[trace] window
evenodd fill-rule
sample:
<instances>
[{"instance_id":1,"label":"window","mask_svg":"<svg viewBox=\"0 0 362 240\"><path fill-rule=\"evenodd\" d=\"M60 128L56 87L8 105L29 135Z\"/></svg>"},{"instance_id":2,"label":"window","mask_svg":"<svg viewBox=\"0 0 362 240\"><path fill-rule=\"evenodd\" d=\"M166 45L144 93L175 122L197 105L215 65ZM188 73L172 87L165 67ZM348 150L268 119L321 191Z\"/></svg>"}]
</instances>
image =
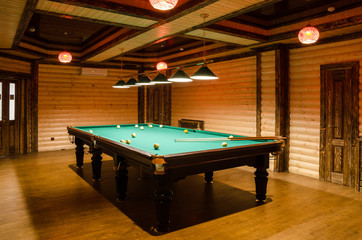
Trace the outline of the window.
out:
<instances>
[{"instance_id":1,"label":"window","mask_svg":"<svg viewBox=\"0 0 362 240\"><path fill-rule=\"evenodd\" d=\"M12 121L10 120L15 120L15 83L10 83L9 90L10 90L9 93L9 120Z\"/></svg>"}]
</instances>

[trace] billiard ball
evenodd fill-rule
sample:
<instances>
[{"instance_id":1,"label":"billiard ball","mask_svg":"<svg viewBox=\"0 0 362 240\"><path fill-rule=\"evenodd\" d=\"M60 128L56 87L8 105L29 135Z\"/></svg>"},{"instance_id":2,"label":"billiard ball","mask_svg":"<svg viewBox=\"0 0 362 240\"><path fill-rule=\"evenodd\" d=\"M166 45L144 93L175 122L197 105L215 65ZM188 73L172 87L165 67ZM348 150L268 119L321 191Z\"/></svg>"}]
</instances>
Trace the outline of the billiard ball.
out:
<instances>
[{"instance_id":1,"label":"billiard ball","mask_svg":"<svg viewBox=\"0 0 362 240\"><path fill-rule=\"evenodd\" d=\"M91 130L89 130L89 133L93 133L93 131Z\"/></svg>"},{"instance_id":2,"label":"billiard ball","mask_svg":"<svg viewBox=\"0 0 362 240\"><path fill-rule=\"evenodd\" d=\"M125 143L125 140L121 139L123 140L120 140L121 143Z\"/></svg>"},{"instance_id":3,"label":"billiard ball","mask_svg":"<svg viewBox=\"0 0 362 240\"><path fill-rule=\"evenodd\" d=\"M229 138L233 138L233 135L230 135Z\"/></svg>"},{"instance_id":4,"label":"billiard ball","mask_svg":"<svg viewBox=\"0 0 362 240\"><path fill-rule=\"evenodd\" d=\"M149 127L152 128L154 126L151 124L149 124Z\"/></svg>"},{"instance_id":5,"label":"billiard ball","mask_svg":"<svg viewBox=\"0 0 362 240\"><path fill-rule=\"evenodd\" d=\"M135 127L138 128L138 124L136 124Z\"/></svg>"},{"instance_id":6,"label":"billiard ball","mask_svg":"<svg viewBox=\"0 0 362 240\"><path fill-rule=\"evenodd\" d=\"M120 125L117 125L117 128L120 128Z\"/></svg>"},{"instance_id":7,"label":"billiard ball","mask_svg":"<svg viewBox=\"0 0 362 240\"><path fill-rule=\"evenodd\" d=\"M164 127L162 126L164 125L159 125L160 128Z\"/></svg>"},{"instance_id":8,"label":"billiard ball","mask_svg":"<svg viewBox=\"0 0 362 240\"><path fill-rule=\"evenodd\" d=\"M222 142L222 144L220 144L224 147L227 147L227 143L226 142Z\"/></svg>"},{"instance_id":9,"label":"billiard ball","mask_svg":"<svg viewBox=\"0 0 362 240\"><path fill-rule=\"evenodd\" d=\"M157 143L154 144L154 149L158 149L159 148L159 144Z\"/></svg>"},{"instance_id":10,"label":"billiard ball","mask_svg":"<svg viewBox=\"0 0 362 240\"><path fill-rule=\"evenodd\" d=\"M188 133L188 130L186 129L185 128L184 133Z\"/></svg>"},{"instance_id":11,"label":"billiard ball","mask_svg":"<svg viewBox=\"0 0 362 240\"><path fill-rule=\"evenodd\" d=\"M142 126L139 128L142 130L145 128Z\"/></svg>"},{"instance_id":12,"label":"billiard ball","mask_svg":"<svg viewBox=\"0 0 362 240\"><path fill-rule=\"evenodd\" d=\"M136 137L136 133L132 133L132 135L131 135L134 139Z\"/></svg>"},{"instance_id":13,"label":"billiard ball","mask_svg":"<svg viewBox=\"0 0 362 240\"><path fill-rule=\"evenodd\" d=\"M126 144L130 144L131 142L128 138L126 141Z\"/></svg>"}]
</instances>

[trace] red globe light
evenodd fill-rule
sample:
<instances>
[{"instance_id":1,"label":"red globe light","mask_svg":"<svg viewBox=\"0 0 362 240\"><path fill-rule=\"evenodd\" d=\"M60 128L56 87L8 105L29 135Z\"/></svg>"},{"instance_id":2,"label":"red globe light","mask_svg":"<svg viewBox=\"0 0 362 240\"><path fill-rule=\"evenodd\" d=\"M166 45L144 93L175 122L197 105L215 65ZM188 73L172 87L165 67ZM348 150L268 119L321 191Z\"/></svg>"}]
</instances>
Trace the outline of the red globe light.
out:
<instances>
[{"instance_id":1,"label":"red globe light","mask_svg":"<svg viewBox=\"0 0 362 240\"><path fill-rule=\"evenodd\" d=\"M179 0L149 0L150 3L155 9L164 10L162 11L167 10L173 9L176 5L178 1Z\"/></svg>"},{"instance_id":2,"label":"red globe light","mask_svg":"<svg viewBox=\"0 0 362 240\"><path fill-rule=\"evenodd\" d=\"M302 29L301 29L298 35L298 38L300 42L304 44L308 44L315 43L319 38L319 32L316 28L309 25Z\"/></svg>"},{"instance_id":3,"label":"red globe light","mask_svg":"<svg viewBox=\"0 0 362 240\"><path fill-rule=\"evenodd\" d=\"M61 52L58 56L58 60L63 63L68 63L72 61L72 55L68 52L64 51L66 52Z\"/></svg>"},{"instance_id":4,"label":"red globe light","mask_svg":"<svg viewBox=\"0 0 362 240\"><path fill-rule=\"evenodd\" d=\"M159 70L167 69L167 66L168 68L167 64L164 62L159 62L159 64L158 62L156 66L157 70Z\"/></svg>"}]
</instances>

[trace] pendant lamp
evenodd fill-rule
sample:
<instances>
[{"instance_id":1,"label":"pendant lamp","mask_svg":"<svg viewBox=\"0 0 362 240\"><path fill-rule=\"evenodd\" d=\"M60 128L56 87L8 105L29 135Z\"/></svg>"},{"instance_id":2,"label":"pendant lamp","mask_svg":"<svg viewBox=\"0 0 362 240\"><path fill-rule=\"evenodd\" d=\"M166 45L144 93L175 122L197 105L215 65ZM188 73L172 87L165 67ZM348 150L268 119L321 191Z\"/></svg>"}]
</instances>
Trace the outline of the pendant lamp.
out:
<instances>
[{"instance_id":1,"label":"pendant lamp","mask_svg":"<svg viewBox=\"0 0 362 240\"><path fill-rule=\"evenodd\" d=\"M169 81L174 82L191 82L192 80L182 69L178 69L174 75L168 79Z\"/></svg>"},{"instance_id":2,"label":"pendant lamp","mask_svg":"<svg viewBox=\"0 0 362 240\"><path fill-rule=\"evenodd\" d=\"M154 85L154 83L151 83L151 79L146 75L141 76L143 77L135 84L141 86Z\"/></svg>"},{"instance_id":3,"label":"pendant lamp","mask_svg":"<svg viewBox=\"0 0 362 240\"><path fill-rule=\"evenodd\" d=\"M133 87L138 87L138 85L136 85L137 82L135 78L132 77L131 80L130 78L126 84L126 86Z\"/></svg>"},{"instance_id":4,"label":"pendant lamp","mask_svg":"<svg viewBox=\"0 0 362 240\"><path fill-rule=\"evenodd\" d=\"M164 74L160 73L151 81L151 82L155 84L169 84L171 83Z\"/></svg>"},{"instance_id":5,"label":"pendant lamp","mask_svg":"<svg viewBox=\"0 0 362 240\"><path fill-rule=\"evenodd\" d=\"M192 79L199 80L211 80L218 79L218 77L208 68L206 62L205 64L206 59L205 42L205 30L204 28L203 35L203 59L204 63L202 67L191 76ZM201 16L204 20L204 24L205 23L205 19L210 15L206 14L201 14Z\"/></svg>"},{"instance_id":6,"label":"pendant lamp","mask_svg":"<svg viewBox=\"0 0 362 240\"><path fill-rule=\"evenodd\" d=\"M156 69L159 70L167 69L168 66L167 65L165 62L158 62L156 66Z\"/></svg>"},{"instance_id":7,"label":"pendant lamp","mask_svg":"<svg viewBox=\"0 0 362 240\"><path fill-rule=\"evenodd\" d=\"M173 9L176 5L178 1L179 0L149 0L150 4L156 9L165 11L168 10Z\"/></svg>"},{"instance_id":8,"label":"pendant lamp","mask_svg":"<svg viewBox=\"0 0 362 240\"><path fill-rule=\"evenodd\" d=\"M127 86L123 80L119 80L113 87L114 88L130 88L130 86Z\"/></svg>"},{"instance_id":9,"label":"pendant lamp","mask_svg":"<svg viewBox=\"0 0 362 240\"><path fill-rule=\"evenodd\" d=\"M311 44L317 42L317 41L319 38L319 33L318 29L315 28L308 24L308 25L299 31L298 38L301 43L306 44Z\"/></svg>"},{"instance_id":10,"label":"pendant lamp","mask_svg":"<svg viewBox=\"0 0 362 240\"><path fill-rule=\"evenodd\" d=\"M60 53L59 52L58 59L59 61L63 63L68 63L72 61L72 56L69 52L65 51Z\"/></svg>"}]
</instances>

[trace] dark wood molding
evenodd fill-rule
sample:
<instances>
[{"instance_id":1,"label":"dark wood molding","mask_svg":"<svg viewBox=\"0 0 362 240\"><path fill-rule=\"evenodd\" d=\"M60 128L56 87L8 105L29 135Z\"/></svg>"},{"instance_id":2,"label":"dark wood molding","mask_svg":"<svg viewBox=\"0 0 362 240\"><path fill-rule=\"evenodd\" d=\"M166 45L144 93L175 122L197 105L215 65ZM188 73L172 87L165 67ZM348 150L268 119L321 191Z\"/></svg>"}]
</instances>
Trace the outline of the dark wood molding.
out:
<instances>
[{"instance_id":1,"label":"dark wood molding","mask_svg":"<svg viewBox=\"0 0 362 240\"><path fill-rule=\"evenodd\" d=\"M30 74L18 72L8 71L4 70L0 70L0 76L2 79L13 80L27 79L31 78L32 75Z\"/></svg>"},{"instance_id":2,"label":"dark wood molding","mask_svg":"<svg viewBox=\"0 0 362 240\"><path fill-rule=\"evenodd\" d=\"M275 51L275 98L276 102L275 123L275 136L282 136L286 137L284 150L279 156L274 166L275 171L280 172L288 170L289 160L289 155L290 121L290 99L289 95L290 89L289 66L289 50L286 45L281 45L280 48Z\"/></svg>"},{"instance_id":3,"label":"dark wood molding","mask_svg":"<svg viewBox=\"0 0 362 240\"><path fill-rule=\"evenodd\" d=\"M205 28L206 30L219 33L233 36L238 37L245 38L258 41L265 42L267 41L268 37L264 35L258 34L251 32L246 31L241 29L237 29L220 25L215 24Z\"/></svg>"},{"instance_id":4,"label":"dark wood molding","mask_svg":"<svg viewBox=\"0 0 362 240\"><path fill-rule=\"evenodd\" d=\"M261 73L262 69L261 60L262 58L261 53L257 53L256 56L256 136L261 136L261 116L262 108L261 110L262 104L261 105L262 90L262 81L261 77L262 77Z\"/></svg>"},{"instance_id":5,"label":"dark wood molding","mask_svg":"<svg viewBox=\"0 0 362 240\"><path fill-rule=\"evenodd\" d=\"M13 43L12 48L15 49L17 48L26 29L27 28L31 18L33 14L33 10L38 2L38 0L27 0L24 10L19 23L16 34L15 35Z\"/></svg>"},{"instance_id":6,"label":"dark wood molding","mask_svg":"<svg viewBox=\"0 0 362 240\"><path fill-rule=\"evenodd\" d=\"M138 123L144 123L145 119L145 98L146 100L145 91L145 86L139 86L138 89ZM138 70L138 74L143 73L144 71L143 67L142 67ZM141 75L138 75L138 77L137 81L139 81L141 77Z\"/></svg>"},{"instance_id":7,"label":"dark wood molding","mask_svg":"<svg viewBox=\"0 0 362 240\"><path fill-rule=\"evenodd\" d=\"M31 83L28 89L28 94L30 97L30 129L30 136L31 152L37 152L38 150L38 96L39 74L39 63L35 60L32 64L31 70L32 76Z\"/></svg>"},{"instance_id":8,"label":"dark wood molding","mask_svg":"<svg viewBox=\"0 0 362 240\"><path fill-rule=\"evenodd\" d=\"M109 1L99 0L96 1L92 0L49 0L52 1L62 3L70 5L77 6L94 9L97 10L110 12L127 15L130 16L140 18L154 20L156 21L161 20L164 18L164 14L161 12L152 12L139 8L127 5L124 5Z\"/></svg>"}]
</instances>

